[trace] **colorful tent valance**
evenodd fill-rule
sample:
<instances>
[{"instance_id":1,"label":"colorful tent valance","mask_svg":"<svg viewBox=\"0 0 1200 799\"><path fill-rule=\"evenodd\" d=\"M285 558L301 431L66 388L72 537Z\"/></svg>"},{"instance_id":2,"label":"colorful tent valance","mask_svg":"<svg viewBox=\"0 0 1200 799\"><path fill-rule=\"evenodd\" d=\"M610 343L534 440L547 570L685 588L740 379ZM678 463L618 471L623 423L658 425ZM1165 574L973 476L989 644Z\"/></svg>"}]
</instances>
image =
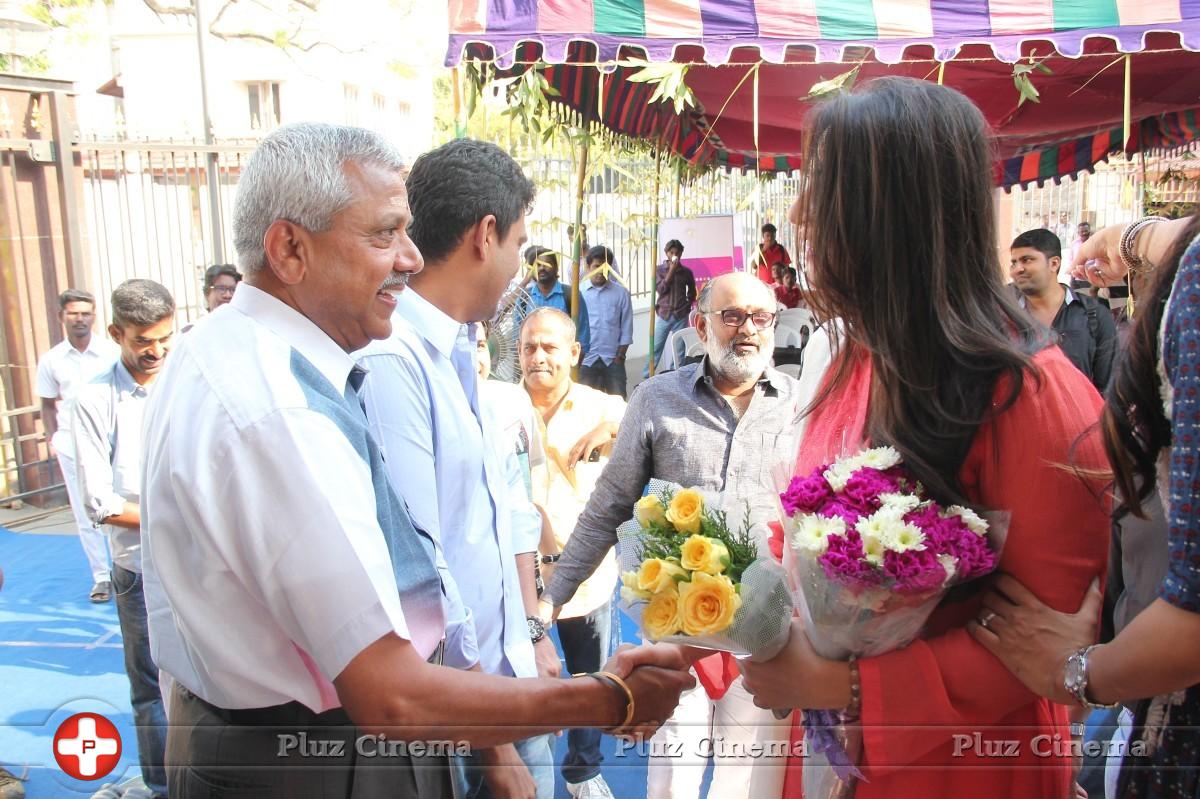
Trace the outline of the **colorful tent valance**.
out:
<instances>
[{"instance_id":1,"label":"colorful tent valance","mask_svg":"<svg viewBox=\"0 0 1200 799\"><path fill-rule=\"evenodd\" d=\"M560 95L550 100L617 134L650 141L696 165L783 173L800 167L808 88L858 64L860 82L885 74L943 81L975 101L992 127L998 151L997 182L1004 185L1056 179L1093 166L1113 152L1176 147L1195 140L1195 125L1185 121L1200 99L1200 0L702 0L450 0L451 35L447 61L463 58L495 63L506 76L537 66ZM654 87L629 80L632 59L643 56L689 64L686 81L698 104L678 115L669 104L649 102ZM1051 71L1032 74L1041 102L1022 102L1013 80L1013 61L1035 56ZM1127 84L1130 128L1129 141L1123 141ZM850 45L871 48L844 52ZM761 52L734 49L749 45Z\"/></svg>"},{"instance_id":2,"label":"colorful tent valance","mask_svg":"<svg viewBox=\"0 0 1200 799\"><path fill-rule=\"evenodd\" d=\"M511 66L521 41L535 41L543 45L547 61L564 61L570 41L587 41L595 45L599 62L614 61L622 44L638 45L654 61L673 60L679 45L700 45L706 63L726 63L734 47L756 46L766 62L783 63L788 46L811 48L817 61L840 61L847 46L872 46L877 61L896 64L913 45L931 47L936 60L951 60L964 44L988 44L997 60L1012 63L1021 56L1023 43L1033 40L1050 42L1061 55L1077 56L1090 38L1113 40L1120 52L1141 52L1148 32L1178 33L1183 48L1200 51L1200 0L871 0L451 0L448 65L455 65L469 42L489 43L500 66Z\"/></svg>"}]
</instances>

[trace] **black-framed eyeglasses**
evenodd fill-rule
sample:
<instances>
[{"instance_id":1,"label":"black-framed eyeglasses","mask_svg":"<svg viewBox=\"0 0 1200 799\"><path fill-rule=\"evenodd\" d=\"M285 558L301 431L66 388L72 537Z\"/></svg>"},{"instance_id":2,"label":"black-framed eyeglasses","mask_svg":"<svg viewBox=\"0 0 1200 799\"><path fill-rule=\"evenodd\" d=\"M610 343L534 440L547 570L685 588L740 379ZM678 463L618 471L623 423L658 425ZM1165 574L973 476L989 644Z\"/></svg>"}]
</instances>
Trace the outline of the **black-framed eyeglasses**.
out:
<instances>
[{"instance_id":1,"label":"black-framed eyeglasses","mask_svg":"<svg viewBox=\"0 0 1200 799\"><path fill-rule=\"evenodd\" d=\"M757 330L764 330L773 326L776 318L776 313L763 311L749 312L738 309L725 309L720 311L705 312L709 315L719 316L724 325L735 328L742 327L748 318Z\"/></svg>"}]
</instances>

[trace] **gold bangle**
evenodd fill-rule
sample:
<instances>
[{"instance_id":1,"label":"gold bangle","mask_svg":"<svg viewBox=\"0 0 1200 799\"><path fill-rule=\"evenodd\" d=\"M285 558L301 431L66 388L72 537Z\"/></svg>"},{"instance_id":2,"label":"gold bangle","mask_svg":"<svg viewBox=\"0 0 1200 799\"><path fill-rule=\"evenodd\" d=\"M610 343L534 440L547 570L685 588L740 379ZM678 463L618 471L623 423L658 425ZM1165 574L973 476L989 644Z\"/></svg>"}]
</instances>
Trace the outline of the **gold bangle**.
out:
<instances>
[{"instance_id":1,"label":"gold bangle","mask_svg":"<svg viewBox=\"0 0 1200 799\"><path fill-rule=\"evenodd\" d=\"M625 717L621 723L612 728L607 732L615 733L629 726L635 716L635 699L632 691L626 682L619 676L609 671L599 671L588 675L610 683L614 685L624 693L627 702Z\"/></svg>"}]
</instances>

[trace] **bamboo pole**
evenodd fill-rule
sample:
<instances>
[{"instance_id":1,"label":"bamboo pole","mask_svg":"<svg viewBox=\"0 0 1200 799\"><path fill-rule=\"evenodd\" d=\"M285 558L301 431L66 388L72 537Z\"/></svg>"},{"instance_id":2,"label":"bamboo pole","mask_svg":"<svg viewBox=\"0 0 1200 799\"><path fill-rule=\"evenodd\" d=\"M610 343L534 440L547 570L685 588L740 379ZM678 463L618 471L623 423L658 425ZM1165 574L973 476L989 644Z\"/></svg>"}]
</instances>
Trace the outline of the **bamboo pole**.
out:
<instances>
[{"instance_id":1,"label":"bamboo pole","mask_svg":"<svg viewBox=\"0 0 1200 799\"><path fill-rule=\"evenodd\" d=\"M583 217L588 159L590 146L590 131L585 126L581 144L578 169L574 231L572 248L571 314L572 319L578 328L580 303L580 281L581 273L579 265L581 254ZM578 381L579 363L572 367L572 379Z\"/></svg>"},{"instance_id":2,"label":"bamboo pole","mask_svg":"<svg viewBox=\"0 0 1200 799\"><path fill-rule=\"evenodd\" d=\"M653 376L657 368L654 359L654 348L656 317L657 261L660 220L660 203L662 162L659 149L656 145L655 152L656 169L655 178L655 187L653 201L653 213L652 254L649 265L650 271L650 297L648 363L648 375Z\"/></svg>"}]
</instances>

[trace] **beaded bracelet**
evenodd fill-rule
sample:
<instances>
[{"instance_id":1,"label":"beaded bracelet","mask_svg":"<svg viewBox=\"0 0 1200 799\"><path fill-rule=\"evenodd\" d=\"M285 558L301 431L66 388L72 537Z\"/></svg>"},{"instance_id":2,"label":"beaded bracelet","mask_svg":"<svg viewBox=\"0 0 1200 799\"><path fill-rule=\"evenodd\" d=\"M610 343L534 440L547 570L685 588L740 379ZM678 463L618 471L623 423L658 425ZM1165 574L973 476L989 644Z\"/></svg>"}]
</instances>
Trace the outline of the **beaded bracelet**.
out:
<instances>
[{"instance_id":1,"label":"beaded bracelet","mask_svg":"<svg viewBox=\"0 0 1200 799\"><path fill-rule=\"evenodd\" d=\"M854 718L858 717L861 712L861 682L859 668L857 660L853 655L849 660L850 686L850 692L851 696L850 701L844 711L847 716Z\"/></svg>"},{"instance_id":2,"label":"beaded bracelet","mask_svg":"<svg viewBox=\"0 0 1200 799\"><path fill-rule=\"evenodd\" d=\"M1135 221L1127 226L1122 233L1118 248L1119 256L1129 270L1134 270L1143 266L1143 260L1133 251L1134 244L1139 233L1146 227L1156 223L1169 221L1159 216L1146 216Z\"/></svg>"}]
</instances>

